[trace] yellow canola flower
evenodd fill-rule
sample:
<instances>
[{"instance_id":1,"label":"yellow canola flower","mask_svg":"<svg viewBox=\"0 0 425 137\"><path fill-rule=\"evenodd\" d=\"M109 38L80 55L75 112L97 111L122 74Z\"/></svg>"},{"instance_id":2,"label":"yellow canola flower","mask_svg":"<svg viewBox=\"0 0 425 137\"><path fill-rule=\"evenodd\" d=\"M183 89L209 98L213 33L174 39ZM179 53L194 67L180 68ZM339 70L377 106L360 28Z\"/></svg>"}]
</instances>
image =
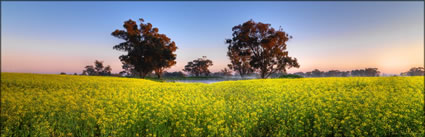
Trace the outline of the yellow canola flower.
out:
<instances>
[{"instance_id":1,"label":"yellow canola flower","mask_svg":"<svg viewBox=\"0 0 425 137\"><path fill-rule=\"evenodd\" d=\"M386 136L390 135L407 136L425 136L423 125L424 117L424 77L363 77L329 78L275 79L268 79L229 81L210 84L190 83L165 83L133 78L99 77L95 76L70 76L38 74L1 73L1 129L2 136L141 136Z\"/></svg>"}]
</instances>

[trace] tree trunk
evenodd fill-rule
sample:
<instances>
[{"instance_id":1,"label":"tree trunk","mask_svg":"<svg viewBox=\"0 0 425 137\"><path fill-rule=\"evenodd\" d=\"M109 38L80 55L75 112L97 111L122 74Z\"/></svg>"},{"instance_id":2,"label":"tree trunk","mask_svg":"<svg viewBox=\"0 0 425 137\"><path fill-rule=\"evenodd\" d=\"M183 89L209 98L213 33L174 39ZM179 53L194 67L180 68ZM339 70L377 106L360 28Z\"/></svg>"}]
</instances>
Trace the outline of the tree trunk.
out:
<instances>
[{"instance_id":1,"label":"tree trunk","mask_svg":"<svg viewBox=\"0 0 425 137\"><path fill-rule=\"evenodd\" d=\"M143 71L140 71L139 74L140 78L144 79L147 74L148 73L143 73Z\"/></svg>"},{"instance_id":2,"label":"tree trunk","mask_svg":"<svg viewBox=\"0 0 425 137\"><path fill-rule=\"evenodd\" d=\"M140 72L139 75L140 78L144 78L144 76L142 72Z\"/></svg>"},{"instance_id":3,"label":"tree trunk","mask_svg":"<svg viewBox=\"0 0 425 137\"><path fill-rule=\"evenodd\" d=\"M155 72L159 80L160 78L161 80L162 71L159 71Z\"/></svg>"},{"instance_id":4,"label":"tree trunk","mask_svg":"<svg viewBox=\"0 0 425 137\"><path fill-rule=\"evenodd\" d=\"M267 71L263 70L261 70L260 74L261 72L261 78L264 79L266 78L266 75Z\"/></svg>"}]
</instances>

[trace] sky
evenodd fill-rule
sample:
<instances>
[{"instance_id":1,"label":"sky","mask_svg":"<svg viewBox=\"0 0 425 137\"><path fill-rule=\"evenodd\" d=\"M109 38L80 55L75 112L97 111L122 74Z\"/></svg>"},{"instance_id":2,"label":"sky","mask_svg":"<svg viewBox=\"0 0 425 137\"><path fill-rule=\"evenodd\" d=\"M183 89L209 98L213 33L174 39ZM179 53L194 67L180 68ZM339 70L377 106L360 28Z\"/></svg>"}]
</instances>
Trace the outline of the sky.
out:
<instances>
[{"instance_id":1,"label":"sky","mask_svg":"<svg viewBox=\"0 0 425 137\"><path fill-rule=\"evenodd\" d=\"M274 28L282 27L284 31L294 37L287 43L289 56L297 58L301 67L288 69L288 73L310 71L317 68L324 71L336 69L345 71L370 67L378 67L381 73L396 74L407 71L412 67L424 66L424 2L273 2L136 2L7 2L1 1L1 72L17 72L57 74L61 72L72 73L81 73L85 65L92 65L96 59L104 61L104 65L110 65L114 74L122 70L121 63L118 57L126 53L112 49L113 46L123 41L110 35L115 29L123 29L123 22L130 19L135 20L141 18L158 28L160 33L165 34L177 45L177 64L166 71L181 71L188 62L204 56L212 60L214 65L210 68L213 73L226 67L230 62L226 55L227 46L224 39L231 38L232 27L243 23L251 19L257 22L269 23Z\"/></svg>"}]
</instances>

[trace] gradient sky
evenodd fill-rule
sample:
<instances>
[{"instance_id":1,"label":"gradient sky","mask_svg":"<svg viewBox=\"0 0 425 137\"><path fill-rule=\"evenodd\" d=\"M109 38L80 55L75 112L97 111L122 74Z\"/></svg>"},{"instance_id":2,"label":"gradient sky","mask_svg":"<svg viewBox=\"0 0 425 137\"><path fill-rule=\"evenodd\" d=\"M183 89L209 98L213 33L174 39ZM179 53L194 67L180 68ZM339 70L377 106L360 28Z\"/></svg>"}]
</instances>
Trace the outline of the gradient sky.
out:
<instances>
[{"instance_id":1,"label":"gradient sky","mask_svg":"<svg viewBox=\"0 0 425 137\"><path fill-rule=\"evenodd\" d=\"M1 1L1 72L52 73L56 74L60 72L73 73L81 73L85 65L93 64L95 59L104 61L104 65L111 65L113 72L121 71L121 63L118 58L122 53L111 48L122 41L110 35L116 29L122 29L123 22L129 19L135 20L142 18L159 28L159 32L165 34L173 40L178 47L177 54L177 64L167 71L180 71L186 63L202 56L206 56L213 61L212 71L218 71L226 66L230 62L226 56L227 46L224 42L226 38L231 38L232 27L252 19L258 22L269 23L275 28L281 27L294 38L287 43L289 55L297 58L301 66L299 69L289 69L289 72L310 71L316 68L323 70L337 69L342 70L362 69L366 67L378 67L381 72L386 73L398 74L416 66L424 66L424 2L255 2L5 2Z\"/></svg>"}]
</instances>

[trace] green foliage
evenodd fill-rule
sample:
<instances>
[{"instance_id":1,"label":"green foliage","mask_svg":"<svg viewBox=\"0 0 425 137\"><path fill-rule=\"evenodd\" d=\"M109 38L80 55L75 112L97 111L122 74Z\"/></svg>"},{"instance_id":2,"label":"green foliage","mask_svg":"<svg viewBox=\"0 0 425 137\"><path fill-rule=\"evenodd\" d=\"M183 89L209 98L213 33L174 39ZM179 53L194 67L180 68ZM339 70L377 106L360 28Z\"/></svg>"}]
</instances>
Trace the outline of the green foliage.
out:
<instances>
[{"instance_id":1,"label":"green foliage","mask_svg":"<svg viewBox=\"0 0 425 137\"><path fill-rule=\"evenodd\" d=\"M206 58L206 56L201 57L203 58L199 58L190 62L184 67L183 71L188 72L193 75L197 77L202 75L207 76L211 73L208 68L209 67L213 65L213 62L210 60Z\"/></svg>"},{"instance_id":2,"label":"green foliage","mask_svg":"<svg viewBox=\"0 0 425 137\"><path fill-rule=\"evenodd\" d=\"M292 74L288 74L284 75L282 75L278 78L303 78L303 76Z\"/></svg>"},{"instance_id":3,"label":"green foliage","mask_svg":"<svg viewBox=\"0 0 425 137\"><path fill-rule=\"evenodd\" d=\"M97 76L110 76L111 74L112 69L109 65L105 67L104 68L103 61L101 61L95 60L94 64L96 65L92 66L94 65L87 65L85 68L85 70L83 70L82 75Z\"/></svg>"},{"instance_id":4,"label":"green foliage","mask_svg":"<svg viewBox=\"0 0 425 137\"><path fill-rule=\"evenodd\" d=\"M166 78L183 77L187 76L182 72L180 71L177 72L164 72L163 77Z\"/></svg>"}]
</instances>

